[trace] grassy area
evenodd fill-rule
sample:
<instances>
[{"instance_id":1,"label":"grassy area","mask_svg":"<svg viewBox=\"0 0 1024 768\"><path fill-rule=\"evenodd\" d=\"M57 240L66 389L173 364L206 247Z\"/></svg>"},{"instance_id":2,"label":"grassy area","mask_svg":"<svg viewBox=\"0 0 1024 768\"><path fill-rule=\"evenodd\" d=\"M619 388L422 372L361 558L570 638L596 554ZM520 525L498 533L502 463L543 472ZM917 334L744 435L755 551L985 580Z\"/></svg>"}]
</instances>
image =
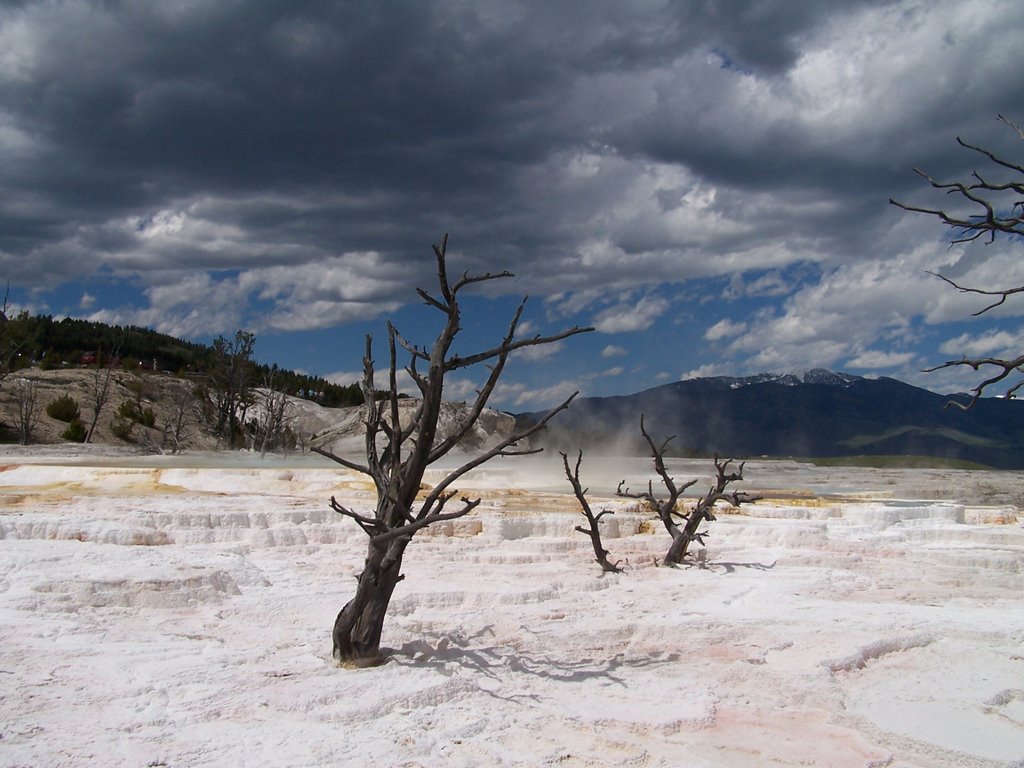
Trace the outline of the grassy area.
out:
<instances>
[{"instance_id":1,"label":"grassy area","mask_svg":"<svg viewBox=\"0 0 1024 768\"><path fill-rule=\"evenodd\" d=\"M803 459L818 466L831 466L885 468L937 468L971 470L992 470L990 466L970 461L928 456L888 455L861 455L857 456L849 456Z\"/></svg>"},{"instance_id":2,"label":"grassy area","mask_svg":"<svg viewBox=\"0 0 1024 768\"><path fill-rule=\"evenodd\" d=\"M1002 445L1000 441L946 427L927 428L913 425L906 425L875 435L860 435L841 440L839 444L854 450L865 448L870 449L870 446L905 435L913 435L927 437L943 437L955 443L959 443L967 446L996 448Z\"/></svg>"}]
</instances>

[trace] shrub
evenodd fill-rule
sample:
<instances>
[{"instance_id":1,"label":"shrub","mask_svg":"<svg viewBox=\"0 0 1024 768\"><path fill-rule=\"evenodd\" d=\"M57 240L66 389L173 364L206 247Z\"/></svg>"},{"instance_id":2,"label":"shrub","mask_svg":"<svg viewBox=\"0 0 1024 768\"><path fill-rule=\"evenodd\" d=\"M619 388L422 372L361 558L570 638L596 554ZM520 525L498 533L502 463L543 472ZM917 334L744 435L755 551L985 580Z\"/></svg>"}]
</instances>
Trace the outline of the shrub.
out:
<instances>
[{"instance_id":1,"label":"shrub","mask_svg":"<svg viewBox=\"0 0 1024 768\"><path fill-rule=\"evenodd\" d=\"M51 350L45 353L40 363L40 367L44 370L50 370L62 368L62 356L58 353Z\"/></svg>"},{"instance_id":2,"label":"shrub","mask_svg":"<svg viewBox=\"0 0 1024 768\"><path fill-rule=\"evenodd\" d=\"M117 437L125 441L131 441L131 437L134 425L132 420L121 418L116 418L111 421L111 429L113 434Z\"/></svg>"},{"instance_id":3,"label":"shrub","mask_svg":"<svg viewBox=\"0 0 1024 768\"><path fill-rule=\"evenodd\" d=\"M151 408L147 408L140 414L139 423L146 427L153 428L155 427L155 423L156 417L154 412Z\"/></svg>"},{"instance_id":4,"label":"shrub","mask_svg":"<svg viewBox=\"0 0 1024 768\"><path fill-rule=\"evenodd\" d=\"M45 409L48 416L57 420L70 423L80 418L80 408L76 401L69 395L62 395L49 403Z\"/></svg>"},{"instance_id":5,"label":"shrub","mask_svg":"<svg viewBox=\"0 0 1024 768\"><path fill-rule=\"evenodd\" d=\"M142 425L151 428L155 427L155 414L152 408L146 408L141 410L137 402L132 400L124 400L118 408L117 413L122 418Z\"/></svg>"},{"instance_id":6,"label":"shrub","mask_svg":"<svg viewBox=\"0 0 1024 768\"><path fill-rule=\"evenodd\" d=\"M87 435L87 431L80 419L75 418L70 421L67 429L61 434L61 438L68 441L81 443L85 441Z\"/></svg>"}]
</instances>

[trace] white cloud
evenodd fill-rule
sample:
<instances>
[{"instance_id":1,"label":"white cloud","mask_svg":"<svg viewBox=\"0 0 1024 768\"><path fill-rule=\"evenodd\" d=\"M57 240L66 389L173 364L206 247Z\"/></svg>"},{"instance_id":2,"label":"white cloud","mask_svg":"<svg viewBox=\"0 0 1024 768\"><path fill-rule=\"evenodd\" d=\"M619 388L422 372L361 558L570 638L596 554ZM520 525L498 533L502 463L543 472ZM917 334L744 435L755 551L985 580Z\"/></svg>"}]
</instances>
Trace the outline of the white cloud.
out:
<instances>
[{"instance_id":1,"label":"white cloud","mask_svg":"<svg viewBox=\"0 0 1024 768\"><path fill-rule=\"evenodd\" d=\"M601 354L602 357L607 358L621 356L625 356L629 353L624 347L616 345L609 344L602 349Z\"/></svg>"},{"instance_id":2,"label":"white cloud","mask_svg":"<svg viewBox=\"0 0 1024 768\"><path fill-rule=\"evenodd\" d=\"M521 339L536 335L538 332L536 323L528 319L524 319L518 325L516 331L516 338Z\"/></svg>"},{"instance_id":3,"label":"white cloud","mask_svg":"<svg viewBox=\"0 0 1024 768\"><path fill-rule=\"evenodd\" d=\"M726 368L718 364L705 364L689 371L683 373L677 378L682 381L699 378L707 378L732 375Z\"/></svg>"},{"instance_id":4,"label":"white cloud","mask_svg":"<svg viewBox=\"0 0 1024 768\"><path fill-rule=\"evenodd\" d=\"M344 386L349 386L353 384L361 385L363 380L363 371L337 371L322 375L324 379L332 383ZM419 396L419 390L415 383L404 369L396 371L396 383L400 393L415 396ZM389 370L374 370L374 386L377 391L387 391L389 387ZM453 382L453 395L457 395L460 388L457 384ZM448 391L448 384L446 380L446 395ZM459 397L449 397L454 400Z\"/></svg>"},{"instance_id":5,"label":"white cloud","mask_svg":"<svg viewBox=\"0 0 1024 768\"><path fill-rule=\"evenodd\" d=\"M522 383L500 381L496 386L493 395L493 400L498 403L510 403L515 410L542 410L555 407L575 392L580 389L577 382L568 379L542 388L534 388Z\"/></svg>"},{"instance_id":6,"label":"white cloud","mask_svg":"<svg viewBox=\"0 0 1024 768\"><path fill-rule=\"evenodd\" d=\"M537 362L547 360L557 355L563 351L564 347L564 341L560 341L548 344L527 346L511 353L515 360L519 360L531 362Z\"/></svg>"},{"instance_id":7,"label":"white cloud","mask_svg":"<svg viewBox=\"0 0 1024 768\"><path fill-rule=\"evenodd\" d=\"M742 274L736 274L730 280L729 285L725 292L725 297L732 299L743 297L771 297L787 295L793 288L778 271L772 271L747 282Z\"/></svg>"},{"instance_id":8,"label":"white cloud","mask_svg":"<svg viewBox=\"0 0 1024 768\"><path fill-rule=\"evenodd\" d=\"M476 399L481 383L470 379L458 377L445 377L444 386L445 399L454 402L468 402Z\"/></svg>"},{"instance_id":9,"label":"white cloud","mask_svg":"<svg viewBox=\"0 0 1024 768\"><path fill-rule=\"evenodd\" d=\"M1016 138L993 118L1020 105L1019 33L1024 7L1014 2L905 1L802 4L755 28L694 5L681 25L674 4L613 4L572 19L572 45L561 45L564 17L529 25L513 8L486 14L503 22L469 31L463 11L442 6L414 22L425 47L447 39L466 54L462 65L432 72L439 90L471 88L464 121L417 123L428 94L404 74L417 65L416 52L403 47L373 62L393 90L363 89L316 73L337 71L336 20L327 16L268 22L229 2L210 13L188 0L169 31L158 16L88 3L16 3L0 19L0 76L11 95L0 110L0 232L0 261L13 285L33 286L41 303L82 293L82 309L110 322L131 322L190 337L248 327L297 331L360 321L396 311L433 270L428 238L413 246L428 226L453 224L452 269L461 272L463 253L475 273L516 266L516 284L487 290L539 294L550 315L591 315L602 332L658 332L696 302L733 300L728 318L704 332L723 369L910 362L908 348L926 360L930 325L959 321L986 304L923 274L933 268L966 285L989 288L1024 284L1018 242L946 251L940 222L887 207L888 196L940 206L944 198L912 175L913 164L963 179L981 158L957 148L954 136L1018 150ZM239 89L201 44L214 17L238 36L237 51L261 51L259 59L238 59L253 75ZM301 124L318 128L272 163L253 163L251 152ZM494 81L496 60L504 72L527 72L531 98L509 105ZM308 90L298 99L276 79L298 60L309 69ZM323 112L322 82L343 90L352 109ZM645 377L667 363L642 358L653 342L626 346ZM99 306L127 284L147 306ZM416 157L409 167L347 162L355 157ZM46 295L55 285L78 279L106 281L103 290L83 287ZM126 95L124 120L108 120L110 93ZM356 65L379 53L355 47L338 54ZM37 110L41 94L55 96L67 109ZM994 318L1024 314L1024 301L994 310ZM458 179L459 206L438 186ZM408 14L379 18L401 30ZM253 103L264 105L265 120L251 121ZM601 357L613 358L626 350L609 343ZM211 106L218 120L195 120ZM975 334L964 345L996 342ZM365 131L366 120L380 121L381 131ZM213 162L201 149L219 147ZM179 109L186 94L196 109Z\"/></svg>"},{"instance_id":10,"label":"white cloud","mask_svg":"<svg viewBox=\"0 0 1024 768\"><path fill-rule=\"evenodd\" d=\"M739 335L745 332L748 325L744 322L734 322L728 319L723 319L709 328L704 334L704 338L709 341L715 341Z\"/></svg>"},{"instance_id":11,"label":"white cloud","mask_svg":"<svg viewBox=\"0 0 1024 768\"><path fill-rule=\"evenodd\" d=\"M604 310L599 313L594 322L594 326L598 332L611 333L633 332L647 330L670 306L668 301L659 297L643 297L634 302L619 304Z\"/></svg>"},{"instance_id":12,"label":"white cloud","mask_svg":"<svg viewBox=\"0 0 1024 768\"><path fill-rule=\"evenodd\" d=\"M347 386L361 383L363 376L361 371L356 372L338 371L325 374L323 378L329 382L343 386Z\"/></svg>"},{"instance_id":13,"label":"white cloud","mask_svg":"<svg viewBox=\"0 0 1024 768\"><path fill-rule=\"evenodd\" d=\"M987 357L991 356L1015 358L1024 352L1024 328L1020 328L1015 331L997 330L991 330L976 334L964 333L957 337L948 340L940 345L939 351L954 357Z\"/></svg>"},{"instance_id":14,"label":"white cloud","mask_svg":"<svg viewBox=\"0 0 1024 768\"><path fill-rule=\"evenodd\" d=\"M890 368L906 365L916 357L913 353L887 352L876 350L868 350L846 362L846 367L856 369L867 369Z\"/></svg>"},{"instance_id":15,"label":"white cloud","mask_svg":"<svg viewBox=\"0 0 1024 768\"><path fill-rule=\"evenodd\" d=\"M747 320L747 329L730 344L728 351L733 356L747 355L743 367L750 372L766 370L792 370L818 366L831 366L846 358L856 359L885 338L903 342L912 335L914 324L934 306L936 283L925 271L935 260L934 246L922 246L899 257L856 262L822 272L818 280L803 286L789 297L779 309L763 309Z\"/></svg>"}]
</instances>

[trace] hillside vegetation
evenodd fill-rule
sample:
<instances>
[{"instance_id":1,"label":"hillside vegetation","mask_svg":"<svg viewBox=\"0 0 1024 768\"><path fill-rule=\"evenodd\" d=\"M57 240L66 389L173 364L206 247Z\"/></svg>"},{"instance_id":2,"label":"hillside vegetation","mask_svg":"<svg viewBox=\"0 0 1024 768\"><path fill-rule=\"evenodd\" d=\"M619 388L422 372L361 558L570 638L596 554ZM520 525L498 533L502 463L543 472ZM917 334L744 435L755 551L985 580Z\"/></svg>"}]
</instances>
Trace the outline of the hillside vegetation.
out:
<instances>
[{"instance_id":1,"label":"hillside vegetation","mask_svg":"<svg viewBox=\"0 0 1024 768\"><path fill-rule=\"evenodd\" d=\"M126 371L159 371L197 380L217 369L223 363L223 355L216 343L209 345L186 341L139 326L113 326L98 322L69 318L56 320L51 316L22 313L6 321L3 334L5 365L13 372L35 366L45 370L56 370L114 362L114 366ZM362 403L363 397L357 385L338 385L323 378L274 368L276 388L292 396L310 400L326 407L344 407ZM253 387L261 386L271 374L272 367L251 360L251 351L246 363L248 369L247 384Z\"/></svg>"},{"instance_id":2,"label":"hillside vegetation","mask_svg":"<svg viewBox=\"0 0 1024 768\"><path fill-rule=\"evenodd\" d=\"M210 345L194 343L135 326L115 326L69 318L61 319L24 312L10 318L0 312L0 439L22 443L66 441L138 444L172 451L213 446L257 448L261 451L298 448L314 429L297 418L312 411L361 405L363 397L358 385L344 386L316 377L257 363L253 357L255 335L240 330L231 338L219 337Z\"/></svg>"}]
</instances>

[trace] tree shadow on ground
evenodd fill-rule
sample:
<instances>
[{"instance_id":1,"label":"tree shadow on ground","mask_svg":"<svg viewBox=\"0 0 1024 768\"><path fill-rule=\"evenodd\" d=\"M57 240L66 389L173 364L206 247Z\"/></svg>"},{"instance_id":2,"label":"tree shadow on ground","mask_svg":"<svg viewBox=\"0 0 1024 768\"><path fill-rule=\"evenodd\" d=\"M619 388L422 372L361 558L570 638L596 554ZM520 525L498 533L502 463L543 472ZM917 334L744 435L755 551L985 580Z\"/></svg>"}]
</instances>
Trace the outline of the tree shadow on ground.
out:
<instances>
[{"instance_id":1,"label":"tree shadow on ground","mask_svg":"<svg viewBox=\"0 0 1024 768\"><path fill-rule=\"evenodd\" d=\"M733 562L713 561L704 566L708 570L714 571L717 568L722 568L727 575L733 573L739 568L744 568L762 571L767 571L775 568L777 561L774 561L769 564L757 563L745 563Z\"/></svg>"},{"instance_id":2,"label":"tree shadow on ground","mask_svg":"<svg viewBox=\"0 0 1024 768\"><path fill-rule=\"evenodd\" d=\"M682 654L674 653L633 657L621 651L610 658L587 657L564 659L547 654L524 651L509 645L476 645L486 634L493 635L492 627L488 626L471 637L463 637L460 633L444 636L433 642L422 639L403 644L401 648L388 651L391 661L400 665L434 669L449 676L455 672L451 664L477 671L487 677L497 680L501 671L529 675L557 682L575 683L593 679L598 679L625 686L625 682L616 673L619 669L647 667L675 663L682 659Z\"/></svg>"}]
</instances>

